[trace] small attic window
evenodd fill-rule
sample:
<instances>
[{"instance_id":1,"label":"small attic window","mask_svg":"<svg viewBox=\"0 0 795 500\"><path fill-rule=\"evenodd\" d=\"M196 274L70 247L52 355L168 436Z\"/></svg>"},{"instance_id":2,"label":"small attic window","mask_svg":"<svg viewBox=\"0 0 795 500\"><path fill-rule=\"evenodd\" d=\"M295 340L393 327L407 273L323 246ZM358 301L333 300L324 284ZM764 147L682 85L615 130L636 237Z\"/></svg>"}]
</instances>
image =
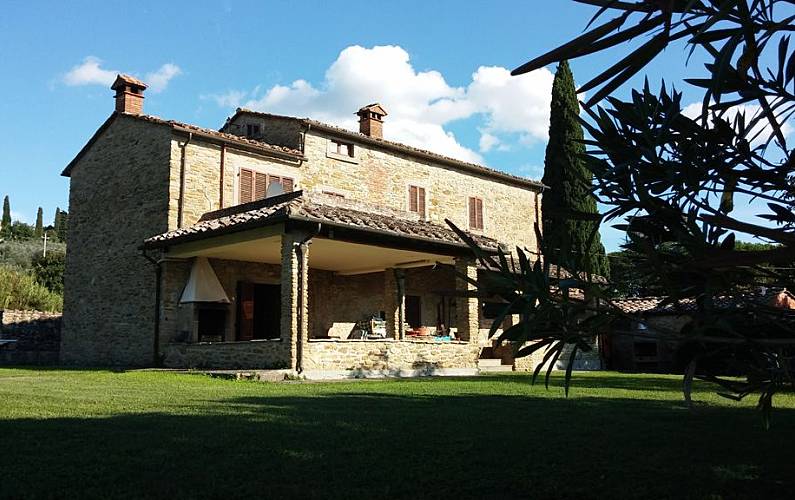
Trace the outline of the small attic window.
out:
<instances>
[{"instance_id":1,"label":"small attic window","mask_svg":"<svg viewBox=\"0 0 795 500\"><path fill-rule=\"evenodd\" d=\"M260 135L260 125L258 124L247 124L246 127L246 137L250 138L257 137Z\"/></svg>"},{"instance_id":2,"label":"small attic window","mask_svg":"<svg viewBox=\"0 0 795 500\"><path fill-rule=\"evenodd\" d=\"M354 144L331 139L330 142L330 152L349 157L354 158Z\"/></svg>"}]
</instances>

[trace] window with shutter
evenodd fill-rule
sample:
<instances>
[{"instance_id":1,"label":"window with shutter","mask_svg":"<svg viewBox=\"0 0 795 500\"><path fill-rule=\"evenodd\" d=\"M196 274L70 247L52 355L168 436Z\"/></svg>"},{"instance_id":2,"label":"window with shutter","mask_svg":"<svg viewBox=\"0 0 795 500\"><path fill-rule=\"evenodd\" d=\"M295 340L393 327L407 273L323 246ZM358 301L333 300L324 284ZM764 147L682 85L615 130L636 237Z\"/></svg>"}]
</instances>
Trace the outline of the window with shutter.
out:
<instances>
[{"instance_id":1,"label":"window with shutter","mask_svg":"<svg viewBox=\"0 0 795 500\"><path fill-rule=\"evenodd\" d=\"M253 201L253 197L254 171L246 169L240 169L239 196L239 203L245 203Z\"/></svg>"},{"instance_id":2,"label":"window with shutter","mask_svg":"<svg viewBox=\"0 0 795 500\"><path fill-rule=\"evenodd\" d=\"M275 175L271 175L249 169L240 168L239 193L239 203L246 203L267 198L267 190L271 183L280 183L285 193L294 191L294 179Z\"/></svg>"},{"instance_id":3,"label":"window with shutter","mask_svg":"<svg viewBox=\"0 0 795 500\"><path fill-rule=\"evenodd\" d=\"M409 211L417 213L424 218L426 209L425 190L424 188L416 186L409 186L409 198L408 207Z\"/></svg>"},{"instance_id":4,"label":"window with shutter","mask_svg":"<svg viewBox=\"0 0 795 500\"><path fill-rule=\"evenodd\" d=\"M469 200L469 225L470 229L483 230L483 203L482 199L474 197L470 197Z\"/></svg>"}]
</instances>

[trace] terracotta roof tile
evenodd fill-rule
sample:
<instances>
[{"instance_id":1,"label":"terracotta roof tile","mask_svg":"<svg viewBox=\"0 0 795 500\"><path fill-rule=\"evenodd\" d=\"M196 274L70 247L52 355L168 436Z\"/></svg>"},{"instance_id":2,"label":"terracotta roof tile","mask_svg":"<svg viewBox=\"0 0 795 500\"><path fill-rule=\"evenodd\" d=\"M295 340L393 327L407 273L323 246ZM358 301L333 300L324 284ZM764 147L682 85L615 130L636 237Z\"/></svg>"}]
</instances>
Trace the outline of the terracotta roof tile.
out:
<instances>
[{"instance_id":1,"label":"terracotta roof tile","mask_svg":"<svg viewBox=\"0 0 795 500\"><path fill-rule=\"evenodd\" d=\"M230 142L237 143L273 151L290 155L302 157L303 153L299 150L283 146L271 144L265 142L227 133L221 132L213 129L205 128L173 120L166 120L152 115L134 114L122 113L123 115L149 122L166 125L186 131L199 133L207 135Z\"/></svg>"},{"instance_id":2,"label":"terracotta roof tile","mask_svg":"<svg viewBox=\"0 0 795 500\"><path fill-rule=\"evenodd\" d=\"M789 304L795 297L788 290L780 288L767 288L763 287L749 292L742 292L731 295L719 296L714 301L715 308L725 310L746 308L750 305L784 308L781 304ZM619 309L626 313L673 314L684 314L695 311L697 307L696 300L692 298L683 299L677 303L661 305L664 297L637 297L616 299L612 301Z\"/></svg>"}]
</instances>

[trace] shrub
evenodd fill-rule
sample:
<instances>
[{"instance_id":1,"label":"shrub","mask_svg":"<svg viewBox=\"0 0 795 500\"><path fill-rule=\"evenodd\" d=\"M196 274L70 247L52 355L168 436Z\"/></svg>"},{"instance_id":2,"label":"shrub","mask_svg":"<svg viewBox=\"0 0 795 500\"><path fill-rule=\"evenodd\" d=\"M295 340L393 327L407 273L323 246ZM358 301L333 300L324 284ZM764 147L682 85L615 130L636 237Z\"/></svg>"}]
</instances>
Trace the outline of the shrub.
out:
<instances>
[{"instance_id":1,"label":"shrub","mask_svg":"<svg viewBox=\"0 0 795 500\"><path fill-rule=\"evenodd\" d=\"M37 282L33 276L21 270L6 266L0 265L0 309L21 309L57 312L61 311L63 306L63 297L49 290Z\"/></svg>"},{"instance_id":2,"label":"shrub","mask_svg":"<svg viewBox=\"0 0 795 500\"><path fill-rule=\"evenodd\" d=\"M34 256L32 264L32 270L37 282L51 291L63 296L64 287L64 283L63 279L65 266L65 254L60 252L49 252L46 256L38 255Z\"/></svg>"}]
</instances>

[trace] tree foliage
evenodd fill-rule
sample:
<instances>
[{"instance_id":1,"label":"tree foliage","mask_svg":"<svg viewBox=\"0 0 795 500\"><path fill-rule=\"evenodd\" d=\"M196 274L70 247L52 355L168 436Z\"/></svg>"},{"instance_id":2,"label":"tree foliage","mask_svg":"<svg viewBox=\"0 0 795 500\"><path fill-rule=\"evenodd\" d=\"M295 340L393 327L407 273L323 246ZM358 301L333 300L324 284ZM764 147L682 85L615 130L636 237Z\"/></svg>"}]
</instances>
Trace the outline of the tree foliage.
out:
<instances>
[{"instance_id":1,"label":"tree foliage","mask_svg":"<svg viewBox=\"0 0 795 500\"><path fill-rule=\"evenodd\" d=\"M40 206L37 211L36 224L35 222L34 236L39 237L43 236L43 210Z\"/></svg>"},{"instance_id":2,"label":"tree foliage","mask_svg":"<svg viewBox=\"0 0 795 500\"><path fill-rule=\"evenodd\" d=\"M542 204L544 244L544 256L553 263L569 268L573 267L602 276L609 275L609 268L599 234L599 221L572 214L597 214L596 201L592 193L592 175L585 165L584 158L585 151L582 128L579 122L580 107L577 98L574 79L568 64L564 59L558 66L552 88L549 139L546 150L544 175L541 181L551 189L543 193Z\"/></svg>"},{"instance_id":3,"label":"tree foliage","mask_svg":"<svg viewBox=\"0 0 795 500\"><path fill-rule=\"evenodd\" d=\"M6 236L10 230L11 224L11 219L10 202L9 197L7 194L4 198L3 203L2 219L0 219L0 234Z\"/></svg>"},{"instance_id":4,"label":"tree foliage","mask_svg":"<svg viewBox=\"0 0 795 500\"><path fill-rule=\"evenodd\" d=\"M37 282L52 292L63 296L64 288L65 254L62 252L55 251L53 252L48 252L46 256L42 254L38 254L33 258L32 265L32 270Z\"/></svg>"},{"instance_id":5,"label":"tree foliage","mask_svg":"<svg viewBox=\"0 0 795 500\"><path fill-rule=\"evenodd\" d=\"M654 328L658 335L696 345L684 378L684 394L687 401L694 376L716 383L727 398L740 399L756 393L767 425L774 393L792 385L795 326L792 315L754 302L730 311L716 307L721 297L735 296L758 286L763 275L766 283L793 288L792 277L779 269L795 261L795 157L788 147L784 127L795 110L795 55L790 40L793 19L790 0L647 0L635 2L608 0L577 0L597 7L592 24L610 12L616 17L590 28L578 37L514 70L516 75L559 62L626 45L643 36L647 39L577 90L590 93L582 123L588 133L586 163L596 179L595 193L608 208L603 217L628 233L625 249L633 252L635 267L666 295L665 303L677 308L687 301L691 320L680 332ZM504 339L516 342L520 355L544 348L546 361L554 362L567 346L585 350L595 336L606 332L615 320L628 316L610 305L609 287L578 274L556 283L545 264L530 265L519 249L519 265L475 251L491 270L479 293L496 294L506 301L505 313L520 314L522 321L502 334ZM702 116L693 119L682 114L682 94L664 84L655 92L648 83L622 99L610 95L669 46L683 41L691 52L700 51L708 60L703 73L685 81L702 94ZM755 216L733 209L739 195L766 202L766 211ZM771 248L739 249L736 236L754 236L777 246ZM570 300L566 291L577 287L606 308ZM727 371L745 376L742 380L721 377Z\"/></svg>"}]
</instances>

